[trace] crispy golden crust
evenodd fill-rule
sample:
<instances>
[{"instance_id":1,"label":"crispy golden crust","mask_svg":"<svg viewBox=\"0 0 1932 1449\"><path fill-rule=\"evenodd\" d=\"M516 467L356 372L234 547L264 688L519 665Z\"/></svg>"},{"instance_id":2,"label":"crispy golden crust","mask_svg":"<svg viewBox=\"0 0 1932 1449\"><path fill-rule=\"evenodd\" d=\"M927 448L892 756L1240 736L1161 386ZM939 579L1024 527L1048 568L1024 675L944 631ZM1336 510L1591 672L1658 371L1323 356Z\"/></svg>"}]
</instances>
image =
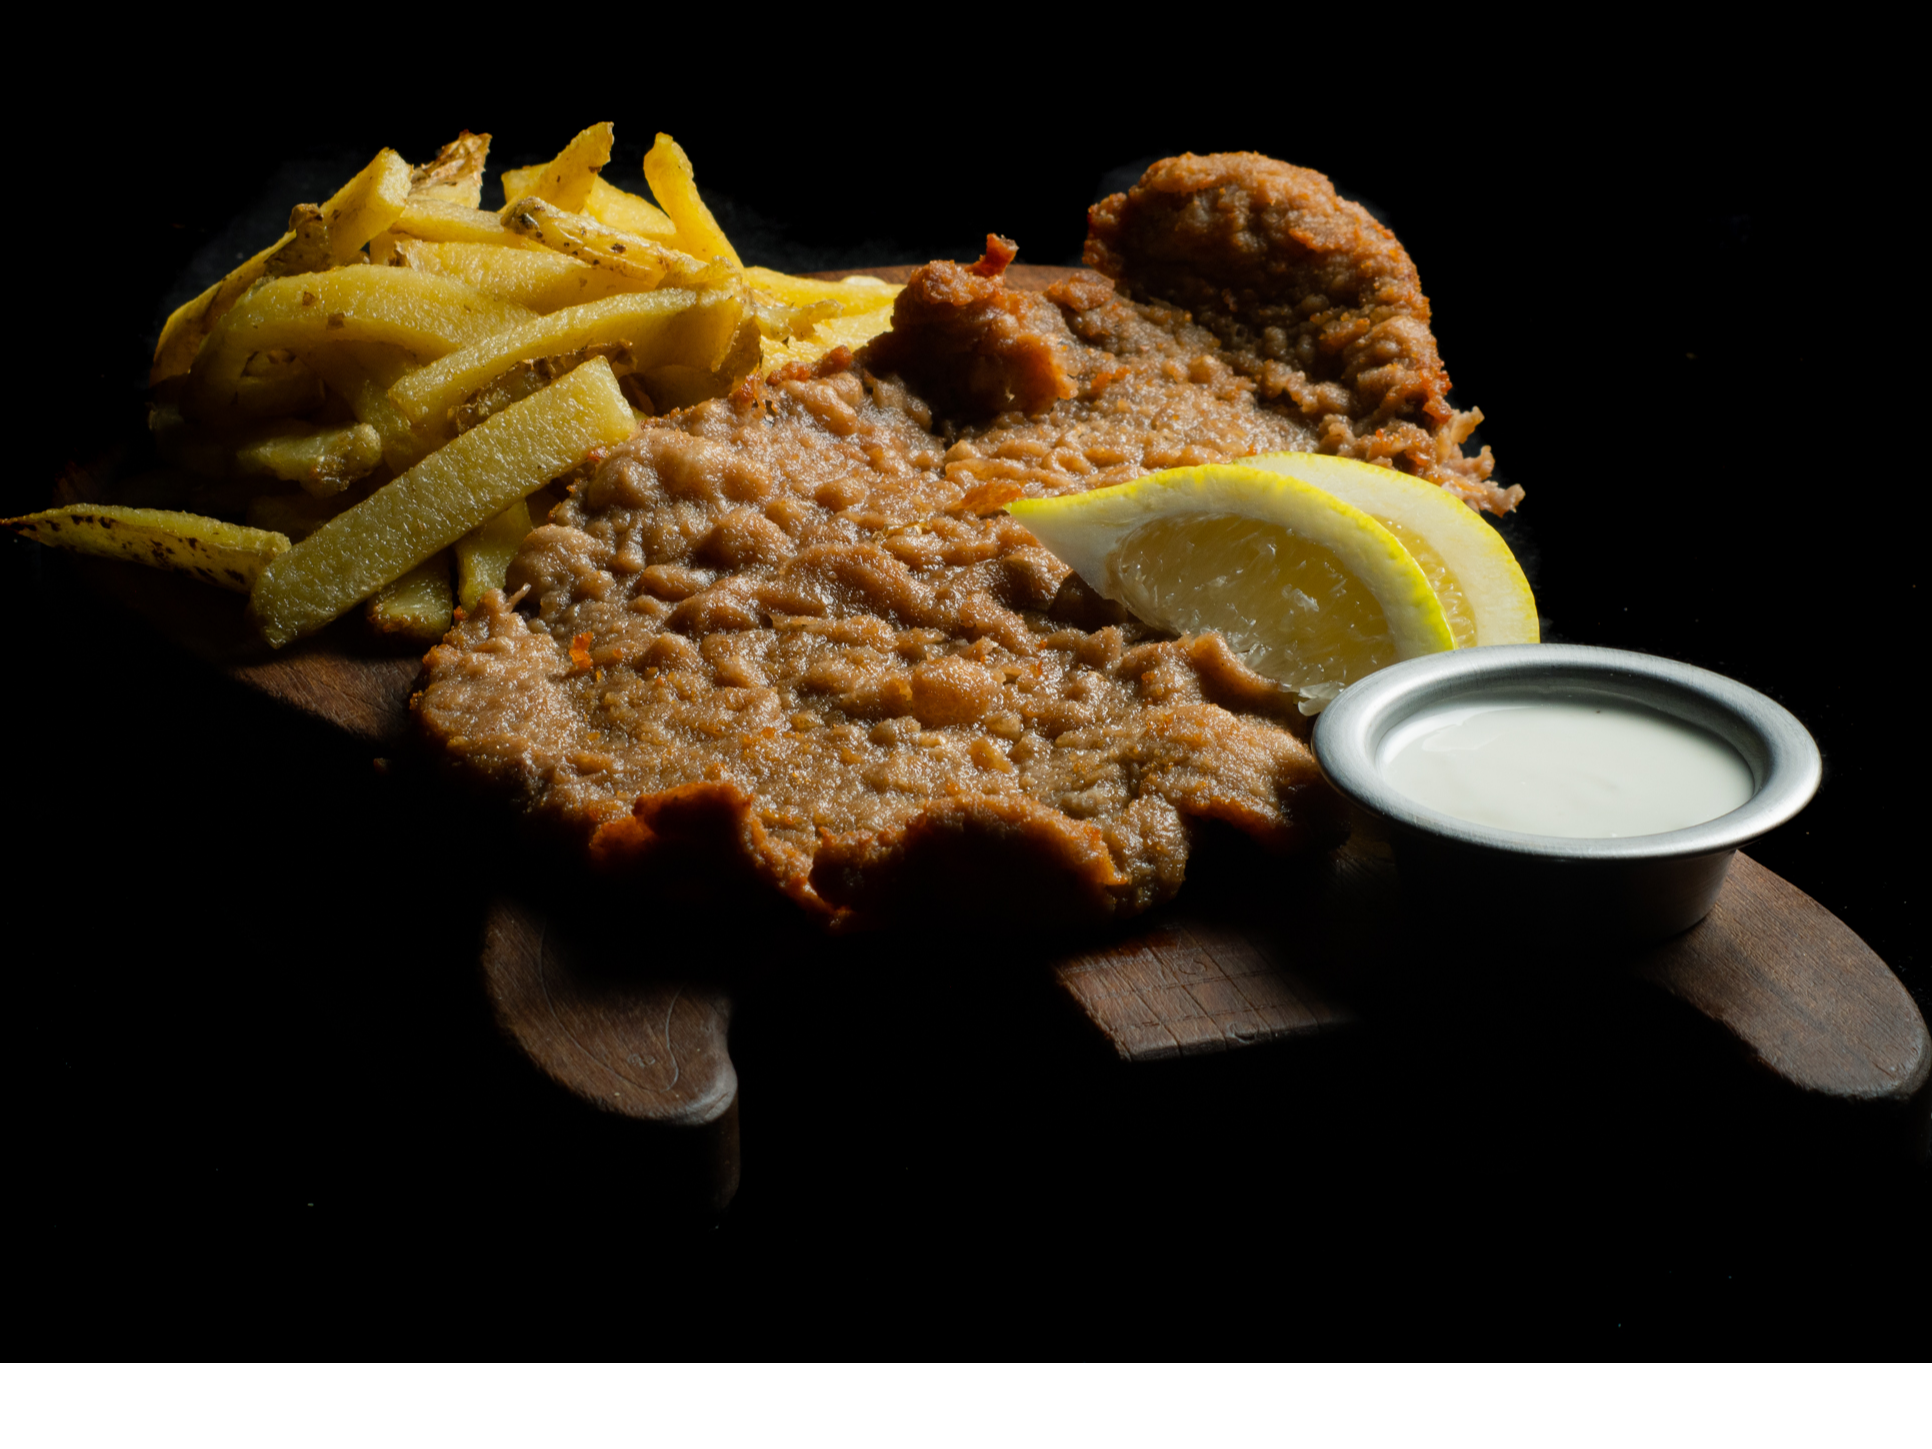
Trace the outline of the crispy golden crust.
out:
<instances>
[{"instance_id":1,"label":"crispy golden crust","mask_svg":"<svg viewBox=\"0 0 1932 1449\"><path fill-rule=\"evenodd\" d=\"M1041 296L1005 287L1001 275L1017 251L1011 242L989 234L985 258L970 268L939 260L917 270L895 302L892 328L866 346L861 360L875 372L900 376L920 397L943 416L978 421L1011 409L1030 415L1075 394L1051 303Z\"/></svg>"},{"instance_id":2,"label":"crispy golden crust","mask_svg":"<svg viewBox=\"0 0 1932 1449\"><path fill-rule=\"evenodd\" d=\"M1358 205L1339 198L1324 175L1250 153L1174 157L1152 165L1135 187L1093 206L1084 260L1138 300L1159 300L1187 310L1224 345L1226 361L1259 384L1261 398L1296 412L1318 435L1318 451L1385 464L1427 479L1496 514L1509 511L1523 491L1490 483L1493 462L1487 449L1470 459L1461 450L1481 413L1455 411L1446 400L1451 385L1429 328L1430 308L1412 261L1393 235Z\"/></svg>"},{"instance_id":3,"label":"crispy golden crust","mask_svg":"<svg viewBox=\"0 0 1932 1449\"><path fill-rule=\"evenodd\" d=\"M1323 447L1412 468L1500 508L1511 500L1481 482L1489 461L1461 459L1457 428L1411 264L1389 235L1312 174L1256 158L1179 158L1096 210L1091 258L1113 277L1084 271L1035 296L1004 286L1012 245L994 238L977 266L936 262L916 272L899 298L892 329L855 357L843 350L748 381L730 396L656 419L597 462L510 567L511 599L493 594L431 654L417 717L457 767L578 840L598 865L731 893L792 902L837 927L966 911L1091 920L1133 914L1174 895L1203 822L1222 821L1276 851L1332 843L1341 831L1339 805L1317 772L1293 698L1246 666L1218 635L1166 638L1093 594L1003 509L1007 501L1121 483L1153 469Z\"/></svg>"},{"instance_id":4,"label":"crispy golden crust","mask_svg":"<svg viewBox=\"0 0 1932 1449\"><path fill-rule=\"evenodd\" d=\"M882 921L964 897L1025 917L1101 918L1138 912L1174 894L1200 822L1223 820L1276 850L1336 838L1339 814L1304 742L1292 698L1239 661L1217 636L1165 639L1098 598L1001 509L1011 497L1077 490L1165 465L1297 445L1303 435L1254 401L1252 385L1205 357L1213 341L1170 309L1134 307L1090 275L1042 297L1006 293L997 272L936 265L908 288L907 333L944 342L900 351L931 393L976 419L990 391L1036 401L974 422L942 417L900 377L874 374L841 352L652 423L608 456L529 540L509 572L521 609L493 594L432 653L417 716L463 772L511 792L534 815L578 837L606 869L694 872L795 902L839 927Z\"/></svg>"}]
</instances>

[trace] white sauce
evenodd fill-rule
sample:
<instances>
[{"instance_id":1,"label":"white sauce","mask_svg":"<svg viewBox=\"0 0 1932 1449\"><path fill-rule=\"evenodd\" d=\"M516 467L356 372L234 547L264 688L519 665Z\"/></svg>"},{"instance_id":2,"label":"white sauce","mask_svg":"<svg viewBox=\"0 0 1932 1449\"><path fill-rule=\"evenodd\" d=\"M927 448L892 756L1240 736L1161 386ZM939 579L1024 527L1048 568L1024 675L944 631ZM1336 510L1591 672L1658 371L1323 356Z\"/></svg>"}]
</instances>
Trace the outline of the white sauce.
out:
<instances>
[{"instance_id":1,"label":"white sauce","mask_svg":"<svg viewBox=\"0 0 1932 1449\"><path fill-rule=\"evenodd\" d=\"M1424 711L1401 724L1381 741L1376 763L1387 783L1426 806L1471 822L1513 831L1570 838L1610 838L1663 833L1714 819L1746 803L1756 790L1749 766L1731 746L1704 730L1634 704L1552 702L1494 697Z\"/></svg>"}]
</instances>

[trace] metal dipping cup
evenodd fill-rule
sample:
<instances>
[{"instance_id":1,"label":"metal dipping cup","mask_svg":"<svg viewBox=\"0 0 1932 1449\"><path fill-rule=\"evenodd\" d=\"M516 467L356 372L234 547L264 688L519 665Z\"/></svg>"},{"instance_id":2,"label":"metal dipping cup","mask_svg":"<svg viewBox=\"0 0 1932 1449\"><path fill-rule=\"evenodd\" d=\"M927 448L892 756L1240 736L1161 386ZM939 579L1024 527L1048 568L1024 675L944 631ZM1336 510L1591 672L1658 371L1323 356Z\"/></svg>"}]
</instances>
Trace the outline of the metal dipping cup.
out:
<instances>
[{"instance_id":1,"label":"metal dipping cup","mask_svg":"<svg viewBox=\"0 0 1932 1449\"><path fill-rule=\"evenodd\" d=\"M1821 782L1821 760L1816 744L1796 718L1768 697L1719 674L1654 656L1585 646L1522 645L1472 648L1426 656L1391 666L1347 688L1318 718L1313 744L1323 774L1346 797L1387 824L1407 897L1454 906L1461 914L1493 904L1495 918L1526 934L1626 946L1657 941L1687 929L1710 912L1736 850L1796 816ZM1748 766L1756 788L1745 804L1708 822L1649 836L1574 838L1516 832L1458 818L1427 806L1387 784L1378 766L1379 749L1388 733L1421 711L1492 696L1576 703L1637 705L1703 729L1732 745Z\"/></svg>"}]
</instances>

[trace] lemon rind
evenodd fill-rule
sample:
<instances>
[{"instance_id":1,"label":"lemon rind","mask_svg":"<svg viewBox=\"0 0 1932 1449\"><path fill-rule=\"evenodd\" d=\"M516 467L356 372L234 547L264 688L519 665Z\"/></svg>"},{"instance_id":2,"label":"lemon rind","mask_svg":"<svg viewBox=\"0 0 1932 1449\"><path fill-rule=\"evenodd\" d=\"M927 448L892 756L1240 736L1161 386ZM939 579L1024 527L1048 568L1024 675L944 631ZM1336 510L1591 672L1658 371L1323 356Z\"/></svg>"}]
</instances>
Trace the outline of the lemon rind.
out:
<instances>
[{"instance_id":1,"label":"lemon rind","mask_svg":"<svg viewBox=\"0 0 1932 1449\"><path fill-rule=\"evenodd\" d=\"M1157 518L1196 513L1252 518L1286 527L1331 550L1363 582L1385 613L1398 660L1450 650L1454 642L1438 599L1417 564L1393 534L1362 509L1292 474L1248 466L1242 464L1214 464L1167 470L1115 486L1051 498L1014 500L1007 510L1091 587L1112 600L1131 607L1109 565L1109 558L1137 527Z\"/></svg>"},{"instance_id":2,"label":"lemon rind","mask_svg":"<svg viewBox=\"0 0 1932 1449\"><path fill-rule=\"evenodd\" d=\"M1417 531L1434 547L1463 590L1474 620L1477 646L1540 642L1540 631L1534 597L1520 566L1503 539L1465 504L1433 484L1374 464L1324 455L1290 452L1246 457L1241 464L1299 479L1378 519L1387 519Z\"/></svg>"}]
</instances>

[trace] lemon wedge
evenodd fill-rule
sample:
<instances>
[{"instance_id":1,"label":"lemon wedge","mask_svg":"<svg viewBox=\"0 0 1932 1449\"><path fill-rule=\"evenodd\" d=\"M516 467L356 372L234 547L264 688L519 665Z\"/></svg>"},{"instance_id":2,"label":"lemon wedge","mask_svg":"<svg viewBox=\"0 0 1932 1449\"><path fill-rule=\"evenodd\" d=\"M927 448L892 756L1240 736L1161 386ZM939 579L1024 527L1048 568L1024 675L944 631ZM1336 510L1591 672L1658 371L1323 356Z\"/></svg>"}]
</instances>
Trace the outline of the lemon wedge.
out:
<instances>
[{"instance_id":1,"label":"lemon wedge","mask_svg":"<svg viewBox=\"0 0 1932 1449\"><path fill-rule=\"evenodd\" d=\"M1314 485L1369 515L1392 533L1417 562L1440 602L1457 646L1537 643L1540 637L1535 601L1519 564L1499 535L1467 505L1435 485L1393 470L1350 459L1304 453L1281 453L1244 458L1243 465L1269 470Z\"/></svg>"},{"instance_id":2,"label":"lemon wedge","mask_svg":"<svg viewBox=\"0 0 1932 1449\"><path fill-rule=\"evenodd\" d=\"M1062 497L1013 501L1007 509L1091 587L1153 625L1183 633L1216 630L1257 671L1299 692L1303 713L1315 714L1349 684L1393 662L1455 647L1451 627L1427 577L1396 536L1365 511L1291 474L1232 463L1158 472L1125 484Z\"/></svg>"}]
</instances>

